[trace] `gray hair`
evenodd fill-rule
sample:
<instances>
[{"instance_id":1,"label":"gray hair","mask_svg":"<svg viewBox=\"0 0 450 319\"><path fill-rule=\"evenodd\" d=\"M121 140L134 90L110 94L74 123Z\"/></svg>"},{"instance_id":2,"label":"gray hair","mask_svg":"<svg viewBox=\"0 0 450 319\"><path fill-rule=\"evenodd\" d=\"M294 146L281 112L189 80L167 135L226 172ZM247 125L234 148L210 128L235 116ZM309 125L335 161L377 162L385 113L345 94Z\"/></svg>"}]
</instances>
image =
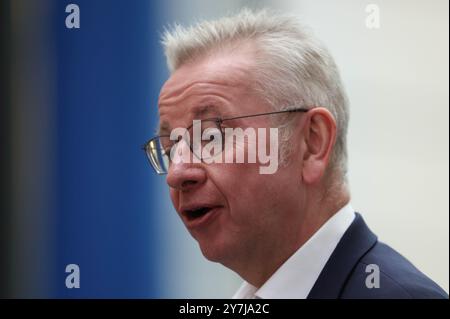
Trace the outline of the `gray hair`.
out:
<instances>
[{"instance_id":1,"label":"gray hair","mask_svg":"<svg viewBox=\"0 0 450 319\"><path fill-rule=\"evenodd\" d=\"M245 8L239 14L213 21L204 21L187 28L177 25L171 30L166 30L162 40L169 69L172 73L182 65L195 59L206 55L227 45L238 45L244 42L253 41L257 47L253 73L257 89L275 110L281 110L291 107L306 107L321 106L327 108L335 118L337 126L337 138L330 161L329 169L337 170L344 183L347 169L347 160L346 139L349 116L348 103L338 70L328 50L316 40L305 27L300 24L295 16L276 14L270 13L266 10L255 12ZM284 129L280 136L280 151L285 159L290 149L288 141L292 134L292 126L286 117L283 125Z\"/></svg>"}]
</instances>

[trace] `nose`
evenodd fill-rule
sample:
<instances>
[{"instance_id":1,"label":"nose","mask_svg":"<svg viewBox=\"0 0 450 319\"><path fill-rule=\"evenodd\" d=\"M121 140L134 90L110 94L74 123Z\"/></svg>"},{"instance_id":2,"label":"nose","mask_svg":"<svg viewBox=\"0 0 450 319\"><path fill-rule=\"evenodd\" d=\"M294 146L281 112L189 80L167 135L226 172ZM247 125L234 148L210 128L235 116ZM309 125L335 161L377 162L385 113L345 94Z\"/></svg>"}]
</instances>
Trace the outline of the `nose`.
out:
<instances>
[{"instance_id":1,"label":"nose","mask_svg":"<svg viewBox=\"0 0 450 319\"><path fill-rule=\"evenodd\" d=\"M193 158L189 148L186 144L182 142L179 146L175 156L179 156L181 157L174 158L169 167L167 176L166 181L169 186L174 189L182 191L188 191L196 188L203 184L206 180L206 173L204 169L201 164L197 163L192 163ZM179 154L189 154L189 156L181 155Z\"/></svg>"},{"instance_id":2,"label":"nose","mask_svg":"<svg viewBox=\"0 0 450 319\"><path fill-rule=\"evenodd\" d=\"M203 168L198 167L194 167L190 164L176 164L170 167L166 180L168 185L172 188L185 192L196 188L203 184L206 180L206 173Z\"/></svg>"}]
</instances>

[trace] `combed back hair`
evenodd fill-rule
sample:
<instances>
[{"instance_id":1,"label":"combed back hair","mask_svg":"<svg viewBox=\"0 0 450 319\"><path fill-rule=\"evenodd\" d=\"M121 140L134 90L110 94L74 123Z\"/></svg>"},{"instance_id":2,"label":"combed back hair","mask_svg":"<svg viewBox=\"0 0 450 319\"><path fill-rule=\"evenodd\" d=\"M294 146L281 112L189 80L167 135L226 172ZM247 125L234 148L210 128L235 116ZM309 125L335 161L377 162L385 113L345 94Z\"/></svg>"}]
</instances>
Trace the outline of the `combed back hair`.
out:
<instances>
[{"instance_id":1,"label":"combed back hair","mask_svg":"<svg viewBox=\"0 0 450 319\"><path fill-rule=\"evenodd\" d=\"M240 13L213 21L203 21L189 27L176 26L164 32L162 42L170 72L174 72L182 65L215 52L224 52L224 48L230 47L234 48L244 44L252 43L255 47L255 58L252 62L251 76L255 84L255 88L261 95L276 110L298 107L305 107L309 108L319 106L327 108L335 118L337 126L337 138L330 161L328 172L338 173L340 182L346 181L347 161L346 139L349 116L348 103L338 70L331 55L323 45L319 43L305 27L301 25L296 16L272 13L266 10L255 12L244 8ZM280 128L280 152L283 160L288 157L292 142L288 142L292 134L292 116L284 116Z\"/></svg>"}]
</instances>

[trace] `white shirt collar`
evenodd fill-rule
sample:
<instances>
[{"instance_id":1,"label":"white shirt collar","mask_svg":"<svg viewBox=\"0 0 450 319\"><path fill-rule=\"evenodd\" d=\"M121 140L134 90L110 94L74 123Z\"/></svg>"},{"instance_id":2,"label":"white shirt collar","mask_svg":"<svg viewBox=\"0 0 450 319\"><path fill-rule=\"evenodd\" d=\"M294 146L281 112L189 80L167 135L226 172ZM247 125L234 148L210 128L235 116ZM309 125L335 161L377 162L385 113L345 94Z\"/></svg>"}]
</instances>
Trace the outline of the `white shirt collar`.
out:
<instances>
[{"instance_id":1,"label":"white shirt collar","mask_svg":"<svg viewBox=\"0 0 450 319\"><path fill-rule=\"evenodd\" d=\"M273 299L306 299L309 293L313 287L321 272L343 235L355 218L355 214L352 206L348 203L334 215L303 245L298 250L258 289L245 281L234 295L232 299L250 299L254 298Z\"/></svg>"}]
</instances>

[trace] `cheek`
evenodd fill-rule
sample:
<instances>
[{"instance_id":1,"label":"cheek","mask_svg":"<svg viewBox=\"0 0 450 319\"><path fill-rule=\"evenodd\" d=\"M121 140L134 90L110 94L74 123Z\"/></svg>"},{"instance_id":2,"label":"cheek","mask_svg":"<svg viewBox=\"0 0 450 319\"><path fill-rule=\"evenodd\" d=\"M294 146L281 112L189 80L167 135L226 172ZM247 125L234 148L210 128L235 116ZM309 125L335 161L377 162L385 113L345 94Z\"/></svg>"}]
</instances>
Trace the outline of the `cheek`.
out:
<instances>
[{"instance_id":1,"label":"cheek","mask_svg":"<svg viewBox=\"0 0 450 319\"><path fill-rule=\"evenodd\" d=\"M237 227L255 223L259 214L264 213L262 210L268 205L270 192L266 185L267 181L258 174L259 170L257 164L223 164L211 172L212 178L215 182L217 189L221 192L227 203L230 221Z\"/></svg>"},{"instance_id":2,"label":"cheek","mask_svg":"<svg viewBox=\"0 0 450 319\"><path fill-rule=\"evenodd\" d=\"M244 170L236 174L234 180L234 186L228 189L227 198L229 198L231 208L235 210L233 217L242 221L247 220L251 223L260 224L264 224L269 221L274 222L280 214L279 210L284 210L293 204L294 200L294 194L291 194L293 188L295 188L294 181L292 176L284 176L276 174L272 175L260 175L257 168L253 169Z\"/></svg>"}]
</instances>

